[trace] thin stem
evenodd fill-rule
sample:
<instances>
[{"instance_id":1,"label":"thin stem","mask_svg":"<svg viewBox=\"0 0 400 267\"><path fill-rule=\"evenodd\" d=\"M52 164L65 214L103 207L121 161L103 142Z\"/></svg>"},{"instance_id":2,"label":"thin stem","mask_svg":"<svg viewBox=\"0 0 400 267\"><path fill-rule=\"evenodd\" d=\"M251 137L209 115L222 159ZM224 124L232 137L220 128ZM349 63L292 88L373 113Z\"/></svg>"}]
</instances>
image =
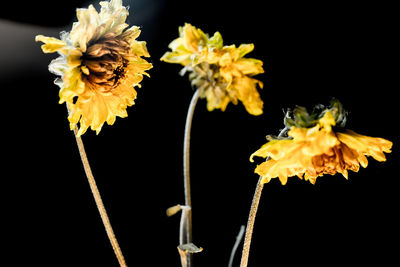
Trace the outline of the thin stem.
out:
<instances>
[{"instance_id":1,"label":"thin stem","mask_svg":"<svg viewBox=\"0 0 400 267\"><path fill-rule=\"evenodd\" d=\"M261 196L262 190L264 186L264 184L262 181L262 177L260 176L259 180L258 180L255 192L253 198L250 210L250 212L247 224L245 237L242 254L241 262L240 267L247 267L250 249L250 247L254 225L255 220ZM279 133L278 138L280 137L287 132L288 128L286 127ZM268 161L270 157L267 157L266 161Z\"/></svg>"},{"instance_id":2,"label":"thin stem","mask_svg":"<svg viewBox=\"0 0 400 267\"><path fill-rule=\"evenodd\" d=\"M232 250L228 265L228 267L232 267L234 258L238 247L243 237L245 231L245 227L246 226L242 225L238 234L236 238L236 240Z\"/></svg>"},{"instance_id":3,"label":"thin stem","mask_svg":"<svg viewBox=\"0 0 400 267\"><path fill-rule=\"evenodd\" d=\"M249 255L250 247L254 225L255 220L263 187L264 185L262 182L262 177L260 177L258 181L252 202L249 216L246 229L245 239L243 247L241 262L240 267L247 267Z\"/></svg>"},{"instance_id":4,"label":"thin stem","mask_svg":"<svg viewBox=\"0 0 400 267\"><path fill-rule=\"evenodd\" d=\"M119 263L121 267L127 267L125 260L118 243L114 233L106 211L102 200L89 164L82 139L78 135L78 131L75 127L74 132L82 161L87 178L94 198L99 212L107 234L112 246Z\"/></svg>"},{"instance_id":5,"label":"thin stem","mask_svg":"<svg viewBox=\"0 0 400 267\"><path fill-rule=\"evenodd\" d=\"M185 237L186 227L185 229L187 223L188 213L189 215L190 211L191 208L187 206L181 206L181 212L180 229L179 244L182 245L187 243L184 241L186 236Z\"/></svg>"},{"instance_id":6,"label":"thin stem","mask_svg":"<svg viewBox=\"0 0 400 267\"><path fill-rule=\"evenodd\" d=\"M190 140L191 128L193 117L194 112L197 102L199 98L200 91L196 90L191 100L188 110L185 127L184 140L183 162L184 180L185 205L191 208L192 206L191 200L190 177ZM185 243L192 243L192 212L190 208L187 217L185 231ZM188 267L191 267L191 257L189 257Z\"/></svg>"}]
</instances>

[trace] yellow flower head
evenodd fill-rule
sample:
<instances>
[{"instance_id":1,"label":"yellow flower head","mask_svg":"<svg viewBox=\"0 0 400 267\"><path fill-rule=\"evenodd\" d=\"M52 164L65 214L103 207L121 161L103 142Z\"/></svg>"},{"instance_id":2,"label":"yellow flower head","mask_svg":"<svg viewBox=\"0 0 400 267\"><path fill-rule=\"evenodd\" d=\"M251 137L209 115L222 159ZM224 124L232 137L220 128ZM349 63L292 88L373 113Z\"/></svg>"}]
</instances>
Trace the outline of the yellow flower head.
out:
<instances>
[{"instance_id":1,"label":"yellow flower head","mask_svg":"<svg viewBox=\"0 0 400 267\"><path fill-rule=\"evenodd\" d=\"M66 102L70 111L68 119L70 123L70 128L74 129L79 121L80 127L77 135L82 135L89 127L99 133L105 121L111 126L115 121L116 116L123 117L127 116L126 108L133 105L137 94L133 86L138 86L144 75L149 75L145 72L153 66L141 57L149 57L145 42L136 40L140 33L139 29L136 25L126 30L128 26L125 22L128 15L128 9L122 5L122 0L100 1L101 9L99 14L91 4L87 9L77 9L77 16L78 22L74 23L71 32L61 32L61 40L41 35L36 36L36 41L43 41L42 49L44 53L58 52L60 56L51 62L49 66L49 71L60 76L55 82L61 89L59 95L60 99L59 103Z\"/></svg>"},{"instance_id":2,"label":"yellow flower head","mask_svg":"<svg viewBox=\"0 0 400 267\"><path fill-rule=\"evenodd\" d=\"M184 66L182 73L190 72L189 77L193 86L200 90L200 98L207 98L207 107L209 111L216 109L220 109L224 111L230 102L237 104L239 100L241 101L248 112L253 115L258 115L262 114L263 103L257 90L257 84L261 89L263 86L262 82L251 77L264 72L262 67L263 61L251 58L243 57L254 49L254 44L243 44L238 47L234 45L228 46L223 46L223 40L220 33L216 32L211 38L201 30L189 24L185 24L185 26L179 28L180 37L172 41L168 46L172 51L164 54L161 60L170 63L180 64Z\"/></svg>"},{"instance_id":3,"label":"yellow flower head","mask_svg":"<svg viewBox=\"0 0 400 267\"><path fill-rule=\"evenodd\" d=\"M340 172L344 177L348 178L348 170L358 172L360 164L364 169L369 164L366 156L370 156L379 161L385 161L386 159L384 152L391 153L392 142L382 138L378 138L361 135L349 130L344 130L334 131L332 128L336 126L344 126L346 119L346 115L339 102L334 102L331 108L322 110L322 112L317 112L310 115L303 107L299 107L294 110L294 119L287 116L285 120L285 125L290 129L288 132L288 138L275 138L269 137L270 141L264 145L258 150L251 155L250 159L253 163L253 156L268 157L266 161L257 166L255 173L259 174L262 178L262 183L267 183L273 178L279 178L282 184L286 184L288 177L295 176L308 180L314 184L317 178L325 174L333 175Z\"/></svg>"}]
</instances>

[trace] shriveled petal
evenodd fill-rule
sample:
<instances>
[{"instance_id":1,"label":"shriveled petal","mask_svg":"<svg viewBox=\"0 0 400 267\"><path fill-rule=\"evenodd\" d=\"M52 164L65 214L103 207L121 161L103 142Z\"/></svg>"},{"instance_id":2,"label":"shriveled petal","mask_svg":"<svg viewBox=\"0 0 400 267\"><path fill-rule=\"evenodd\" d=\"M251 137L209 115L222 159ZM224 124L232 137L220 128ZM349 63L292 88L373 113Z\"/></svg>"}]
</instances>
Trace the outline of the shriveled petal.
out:
<instances>
[{"instance_id":1,"label":"shriveled petal","mask_svg":"<svg viewBox=\"0 0 400 267\"><path fill-rule=\"evenodd\" d=\"M41 47L42 51L45 53L64 52L65 54L65 46L67 45L65 42L58 39L57 38L49 37L41 35L37 35L35 38L36 43L37 42L39 41L44 43Z\"/></svg>"},{"instance_id":2,"label":"shriveled petal","mask_svg":"<svg viewBox=\"0 0 400 267\"><path fill-rule=\"evenodd\" d=\"M207 104L207 109L208 111L212 111L215 109L220 109L221 111L225 111L228 104L229 104L230 100L230 98L226 95L219 97L217 97L215 93L211 90L207 90L206 92Z\"/></svg>"},{"instance_id":3,"label":"shriveled petal","mask_svg":"<svg viewBox=\"0 0 400 267\"><path fill-rule=\"evenodd\" d=\"M183 29L184 41L185 48L193 52L198 52L200 48L206 45L208 40L208 39L204 32L200 29L198 29L190 24L186 23Z\"/></svg>"},{"instance_id":4,"label":"shriveled petal","mask_svg":"<svg viewBox=\"0 0 400 267\"><path fill-rule=\"evenodd\" d=\"M238 48L239 52L239 56L240 58L253 51L254 49L254 44L241 44Z\"/></svg>"},{"instance_id":5,"label":"shriveled petal","mask_svg":"<svg viewBox=\"0 0 400 267\"><path fill-rule=\"evenodd\" d=\"M282 160L277 161L272 159L262 163L256 167L255 172L262 177L261 183L268 183L271 179L275 178L279 178L283 186L287 183L288 177L297 176L302 176L306 170L300 166L301 165L292 162L280 161Z\"/></svg>"},{"instance_id":6,"label":"shriveled petal","mask_svg":"<svg viewBox=\"0 0 400 267\"><path fill-rule=\"evenodd\" d=\"M249 75L251 76L256 75L262 73L264 73L263 66L263 62L260 60L255 59L251 58L240 58L234 63L233 63L235 67L236 68L244 75Z\"/></svg>"},{"instance_id":7,"label":"shriveled petal","mask_svg":"<svg viewBox=\"0 0 400 267\"><path fill-rule=\"evenodd\" d=\"M208 44L211 46L216 48L219 49L223 47L223 40L222 36L219 32L215 32L213 36L208 40Z\"/></svg>"},{"instance_id":8,"label":"shriveled petal","mask_svg":"<svg viewBox=\"0 0 400 267\"><path fill-rule=\"evenodd\" d=\"M85 85L83 81L82 80L82 74L79 69L80 68L70 68L69 70L65 72L65 76L63 78L63 82L61 90L60 88L59 96L60 98L59 103L61 104L65 102L69 102L72 103L74 97L79 95L83 93L85 89Z\"/></svg>"},{"instance_id":9,"label":"shriveled petal","mask_svg":"<svg viewBox=\"0 0 400 267\"><path fill-rule=\"evenodd\" d=\"M261 85L262 88L262 83L255 79L250 78L244 75L243 77L235 79L233 83L232 82L232 86L237 92L238 98L243 104L249 114L256 115L261 115L263 112L263 103L257 89L257 84Z\"/></svg>"},{"instance_id":10,"label":"shriveled petal","mask_svg":"<svg viewBox=\"0 0 400 267\"><path fill-rule=\"evenodd\" d=\"M59 58L53 59L49 65L49 70L50 72L60 76L62 76L69 68L68 64L67 64L65 56L60 56Z\"/></svg>"},{"instance_id":11,"label":"shriveled petal","mask_svg":"<svg viewBox=\"0 0 400 267\"><path fill-rule=\"evenodd\" d=\"M321 119L319 119L319 123L318 123L325 131L329 132L331 131L331 127L336 125L336 123L335 119L333 115L330 111L327 111Z\"/></svg>"},{"instance_id":12,"label":"shriveled petal","mask_svg":"<svg viewBox=\"0 0 400 267\"><path fill-rule=\"evenodd\" d=\"M129 43L131 43L140 35L141 31L139 27L137 26L132 26L120 35L120 38L124 40Z\"/></svg>"},{"instance_id":13,"label":"shriveled petal","mask_svg":"<svg viewBox=\"0 0 400 267\"><path fill-rule=\"evenodd\" d=\"M150 57L149 53L147 49L146 42L144 41L134 41L131 45L131 50L133 54L139 56Z\"/></svg>"},{"instance_id":14,"label":"shriveled petal","mask_svg":"<svg viewBox=\"0 0 400 267\"><path fill-rule=\"evenodd\" d=\"M253 158L256 156L265 158L270 157L273 159L278 160L283 157L288 153L292 153L290 152L299 148L298 147L293 145L295 145L293 140L286 139L288 140L273 140L265 144L259 149L250 156L250 162L254 162Z\"/></svg>"},{"instance_id":15,"label":"shriveled petal","mask_svg":"<svg viewBox=\"0 0 400 267\"><path fill-rule=\"evenodd\" d=\"M99 16L101 21L104 26L104 30L103 34L111 32L115 33L117 35L121 34L124 29L128 27L128 24L125 23L126 19L129 14L127 8L122 5L122 0L113 0L109 1L100 1L101 10Z\"/></svg>"},{"instance_id":16,"label":"shriveled petal","mask_svg":"<svg viewBox=\"0 0 400 267\"><path fill-rule=\"evenodd\" d=\"M160 60L165 62L170 63L180 64L184 66L185 66L191 63L191 55L187 53L171 52L166 52L162 57Z\"/></svg>"},{"instance_id":17,"label":"shriveled petal","mask_svg":"<svg viewBox=\"0 0 400 267\"><path fill-rule=\"evenodd\" d=\"M385 161L386 159L384 153L390 153L392 146L392 142L382 138L371 137L363 135L358 134L348 129L345 133L339 132L337 134L339 140L351 148L355 150L364 155L371 156L375 159L379 161Z\"/></svg>"},{"instance_id":18,"label":"shriveled petal","mask_svg":"<svg viewBox=\"0 0 400 267\"><path fill-rule=\"evenodd\" d=\"M78 22L74 23L74 24L69 36L74 46L80 48L82 52L86 52L87 46L92 39L96 33L97 28L100 23L100 19L99 15L93 5L90 5L87 9L83 8L77 9L77 16Z\"/></svg>"}]
</instances>

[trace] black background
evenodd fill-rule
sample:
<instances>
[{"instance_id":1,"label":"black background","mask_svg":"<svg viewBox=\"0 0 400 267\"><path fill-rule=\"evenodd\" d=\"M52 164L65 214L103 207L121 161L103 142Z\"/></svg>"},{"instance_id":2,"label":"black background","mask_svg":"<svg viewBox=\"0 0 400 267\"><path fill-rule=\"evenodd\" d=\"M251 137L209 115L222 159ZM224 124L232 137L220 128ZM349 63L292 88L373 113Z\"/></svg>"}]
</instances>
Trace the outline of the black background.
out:
<instances>
[{"instance_id":1,"label":"black background","mask_svg":"<svg viewBox=\"0 0 400 267\"><path fill-rule=\"evenodd\" d=\"M129 24L143 27L139 40L146 40L154 68L149 71L151 77L143 80L135 106L128 108L128 118L118 119L113 126L105 125L98 136L89 130L83 137L90 163L128 266L180 266L177 252L179 216L168 218L165 213L166 208L183 202L182 154L184 128L187 109L193 92L187 78L179 76L180 66L160 62L159 58L166 52L169 42L178 37L178 27L188 22L210 34L220 30L226 44L255 43L255 50L247 56L262 59L266 73L257 76L265 85L261 93L264 104L264 114L256 117L248 114L242 105L229 105L225 112L207 112L205 100L200 100L194 115L191 146L191 165L194 243L205 249L195 256L195 266L227 266L230 253L240 226L246 223L253 192L258 178L253 172L257 163L249 163L248 156L265 143L266 134L278 134L283 125L283 110L298 105L310 107L319 103L328 104L331 97L339 98L349 112L347 127L361 134L386 138L394 142L393 152L384 164L371 159L367 169L349 173L349 181L339 175L319 177L315 186L294 177L283 187L276 178L264 187L252 244L249 266L350 264L376 263L382 266L394 261L398 247L398 194L397 190L398 138L398 101L395 92L398 88L398 44L394 41L398 31L395 26L394 7L373 3L354 4L335 2L293 4L283 1L247 1L236 3L229 1L201 1L125 0L124 4L130 6ZM58 87L52 83L55 77L47 71L47 64L57 55L44 55L33 38L37 34L55 34L62 30L69 30L75 18L75 7L88 7L89 1L18 1L1 10L0 89L2 93L3 170L1 192L5 239L2 260L21 267L23 261L32 266L119 266L108 241L87 183L73 135L68 126L66 107L58 104ZM239 266L240 248L234 265Z\"/></svg>"}]
</instances>

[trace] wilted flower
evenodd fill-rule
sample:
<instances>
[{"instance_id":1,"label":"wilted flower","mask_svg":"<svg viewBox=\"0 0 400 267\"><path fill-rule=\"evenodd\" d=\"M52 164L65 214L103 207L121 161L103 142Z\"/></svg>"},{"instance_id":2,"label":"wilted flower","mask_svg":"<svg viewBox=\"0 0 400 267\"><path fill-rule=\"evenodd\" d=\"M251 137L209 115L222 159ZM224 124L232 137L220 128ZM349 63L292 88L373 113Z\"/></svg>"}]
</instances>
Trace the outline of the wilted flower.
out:
<instances>
[{"instance_id":1,"label":"wilted flower","mask_svg":"<svg viewBox=\"0 0 400 267\"><path fill-rule=\"evenodd\" d=\"M61 76L55 82L61 89L59 94L61 103L67 102L70 113L68 118L70 122L70 128L74 129L80 123L79 135L83 134L89 127L99 133L105 121L111 126L115 121L116 116L123 117L127 116L126 108L133 105L137 94L133 86L140 86L140 82L147 71L153 66L141 57L149 57L145 42L136 40L140 33L139 27L135 26L125 30L129 26L125 22L128 15L128 9L122 5L122 0L112 0L108 2L104 1L100 2L101 8L100 14L91 4L87 9L77 9L77 16L78 22L74 23L71 32L61 32L61 40L41 35L36 36L36 41L43 41L42 49L44 53L57 52L61 55L50 63L49 68L51 72Z\"/></svg>"},{"instance_id":2,"label":"wilted flower","mask_svg":"<svg viewBox=\"0 0 400 267\"><path fill-rule=\"evenodd\" d=\"M294 120L288 116L285 119L286 127L290 128L288 134L288 138L277 138L269 137L270 141L261 147L261 148L251 155L250 161L253 161L253 156L266 157L270 158L256 167L255 172L261 176L263 183L267 183L273 178L279 177L282 184L286 184L288 177L295 176L308 180L314 184L317 178L325 174L333 175L340 172L344 177L348 178L348 170L358 172L360 165L365 168L369 164L366 156L370 156L379 161L385 161L386 159L384 152L391 153L392 142L381 138L376 138L358 134L353 131L343 129L346 121L346 115L340 103L335 101L330 108L321 110L322 106L317 107L320 112L316 112L310 115L304 107L297 107L294 111ZM338 126L334 131L333 126Z\"/></svg>"},{"instance_id":3,"label":"wilted flower","mask_svg":"<svg viewBox=\"0 0 400 267\"><path fill-rule=\"evenodd\" d=\"M223 46L223 40L220 33L216 32L211 38L201 30L189 24L185 24L185 26L179 28L180 37L172 41L168 47L173 51L165 53L161 60L170 63L182 64L184 68L181 73L190 72L189 77L193 86L200 90L200 98L207 98L207 107L209 111L216 109L220 109L224 111L230 102L237 104L239 100L241 101L248 112L253 115L258 115L262 114L263 103L257 90L257 84L261 89L263 86L262 82L253 78L253 76L264 72L262 66L262 61L256 59L243 57L254 49L254 44L243 44L238 47L234 45L227 46Z\"/></svg>"}]
</instances>

